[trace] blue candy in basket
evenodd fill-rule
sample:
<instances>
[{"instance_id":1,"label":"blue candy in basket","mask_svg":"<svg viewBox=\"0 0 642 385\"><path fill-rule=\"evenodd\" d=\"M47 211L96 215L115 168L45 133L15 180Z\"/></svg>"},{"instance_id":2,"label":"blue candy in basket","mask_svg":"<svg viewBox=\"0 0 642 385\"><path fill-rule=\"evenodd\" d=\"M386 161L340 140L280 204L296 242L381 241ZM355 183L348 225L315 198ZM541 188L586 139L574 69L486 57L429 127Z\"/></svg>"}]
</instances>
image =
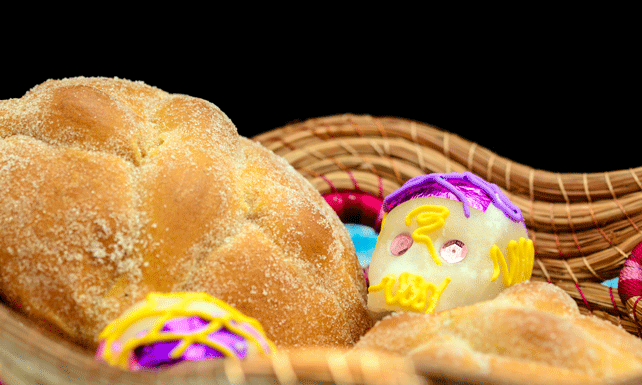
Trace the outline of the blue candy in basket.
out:
<instances>
[{"instance_id":1,"label":"blue candy in basket","mask_svg":"<svg viewBox=\"0 0 642 385\"><path fill-rule=\"evenodd\" d=\"M361 266L365 268L369 265L376 244L378 233L371 227L357 224L347 223L346 227L354 244L357 255Z\"/></svg>"}]
</instances>

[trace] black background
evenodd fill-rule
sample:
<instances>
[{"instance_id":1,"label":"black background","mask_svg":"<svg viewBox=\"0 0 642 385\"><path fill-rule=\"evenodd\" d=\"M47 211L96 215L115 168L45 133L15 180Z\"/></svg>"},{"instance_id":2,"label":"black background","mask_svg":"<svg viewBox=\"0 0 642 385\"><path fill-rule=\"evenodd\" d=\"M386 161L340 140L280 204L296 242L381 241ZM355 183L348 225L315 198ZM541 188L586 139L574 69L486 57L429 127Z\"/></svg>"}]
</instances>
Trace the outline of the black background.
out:
<instances>
[{"instance_id":1,"label":"black background","mask_svg":"<svg viewBox=\"0 0 642 385\"><path fill-rule=\"evenodd\" d=\"M488 34L468 32L458 39L451 31L441 31L422 25L413 29L391 28L359 28L331 37L326 32L338 30L327 25L318 26L322 33L305 34L316 27L302 21L291 29L283 29L267 36L261 31L242 37L238 29L225 33L193 34L188 31L166 31L158 36L125 40L115 36L83 43L79 39L52 38L46 41L45 48L14 54L3 59L4 74L0 91L0 99L19 97L32 87L48 79L78 76L103 76L139 80L172 93L182 93L206 99L217 105L232 119L241 135L249 137L297 121L328 115L350 113L400 117L431 124L475 142L509 159L540 169L561 172L601 172L640 166L639 79L634 45L615 38L626 31L612 32L605 38L603 29L594 29L591 23L565 34L541 35L541 24L535 23L531 32L503 30Z\"/></svg>"}]
</instances>

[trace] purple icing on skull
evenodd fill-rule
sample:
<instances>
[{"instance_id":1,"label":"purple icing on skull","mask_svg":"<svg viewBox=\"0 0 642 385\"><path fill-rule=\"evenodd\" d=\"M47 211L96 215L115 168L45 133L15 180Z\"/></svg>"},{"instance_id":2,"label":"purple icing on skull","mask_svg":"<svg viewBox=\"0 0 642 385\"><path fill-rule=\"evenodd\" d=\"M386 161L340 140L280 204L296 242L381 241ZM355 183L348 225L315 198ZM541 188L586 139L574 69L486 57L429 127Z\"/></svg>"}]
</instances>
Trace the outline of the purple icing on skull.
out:
<instances>
[{"instance_id":1,"label":"purple icing on skull","mask_svg":"<svg viewBox=\"0 0 642 385\"><path fill-rule=\"evenodd\" d=\"M218 350L204 344L194 343L189 346L179 358L172 358L171 353L181 342L181 336L196 333L208 326L209 322L197 316L168 320L162 329L163 333L175 334L179 337L175 340L161 341L137 347L134 351L134 366L141 368L155 368L172 365L182 361L194 361L221 358L226 356ZM243 337L224 328L220 328L208 335L208 339L215 345L224 347L235 354L240 360L246 356L248 349L248 343Z\"/></svg>"},{"instance_id":2,"label":"purple icing on skull","mask_svg":"<svg viewBox=\"0 0 642 385\"><path fill-rule=\"evenodd\" d=\"M486 181L470 172L463 173L434 173L415 177L409 180L401 187L385 198L382 207L383 212L389 212L395 207L408 200L423 197L439 197L462 202L464 212L466 217L470 216L470 207L485 212L491 202L514 222L522 222L524 219L520 209L513 204L497 185Z\"/></svg>"}]
</instances>

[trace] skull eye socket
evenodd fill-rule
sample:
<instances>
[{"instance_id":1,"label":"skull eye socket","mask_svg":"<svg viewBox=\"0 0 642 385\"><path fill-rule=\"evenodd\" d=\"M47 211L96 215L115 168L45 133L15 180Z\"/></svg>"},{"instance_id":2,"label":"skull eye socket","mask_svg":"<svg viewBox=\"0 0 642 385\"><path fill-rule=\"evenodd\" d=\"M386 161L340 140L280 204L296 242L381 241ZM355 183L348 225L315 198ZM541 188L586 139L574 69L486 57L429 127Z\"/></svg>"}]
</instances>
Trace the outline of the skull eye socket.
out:
<instances>
[{"instance_id":1,"label":"skull eye socket","mask_svg":"<svg viewBox=\"0 0 642 385\"><path fill-rule=\"evenodd\" d=\"M466 245L462 242L458 240L450 240L443 244L440 250L440 257L444 260L449 263L456 263L461 262L465 258L467 253L467 249Z\"/></svg>"},{"instance_id":2,"label":"skull eye socket","mask_svg":"<svg viewBox=\"0 0 642 385\"><path fill-rule=\"evenodd\" d=\"M393 239L391 243L390 250L393 255L398 256L403 254L413 245L413 240L410 234L406 233L400 233Z\"/></svg>"}]
</instances>

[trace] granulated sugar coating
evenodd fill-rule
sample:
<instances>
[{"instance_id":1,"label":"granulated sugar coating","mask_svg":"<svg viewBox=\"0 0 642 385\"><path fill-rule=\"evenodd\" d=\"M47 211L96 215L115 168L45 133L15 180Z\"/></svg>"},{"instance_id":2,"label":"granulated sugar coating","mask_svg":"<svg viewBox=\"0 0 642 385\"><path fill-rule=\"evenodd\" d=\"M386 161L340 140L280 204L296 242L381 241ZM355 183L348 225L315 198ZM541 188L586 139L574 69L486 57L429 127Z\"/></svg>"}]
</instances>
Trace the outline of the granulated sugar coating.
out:
<instances>
[{"instance_id":1,"label":"granulated sugar coating","mask_svg":"<svg viewBox=\"0 0 642 385\"><path fill-rule=\"evenodd\" d=\"M594 316L582 315L575 301L558 286L544 282L521 282L507 289L491 300L429 314L410 312L394 313L382 319L354 346L356 350L369 349L413 358L422 365L428 365L462 375L488 376L489 382L524 384L595 384L618 383L622 380L642 374L642 340L610 322Z\"/></svg>"},{"instance_id":2,"label":"granulated sugar coating","mask_svg":"<svg viewBox=\"0 0 642 385\"><path fill-rule=\"evenodd\" d=\"M205 291L261 322L268 336L278 345L352 345L372 324L365 302L366 290L363 274L347 231L317 191L286 162L258 144L239 136L231 120L212 103L188 96L171 94L139 82L102 78L77 78L43 82L19 99L0 101L0 292L3 300L40 324L58 329L73 341L92 349L96 347L98 333L112 320L151 291Z\"/></svg>"}]
</instances>

